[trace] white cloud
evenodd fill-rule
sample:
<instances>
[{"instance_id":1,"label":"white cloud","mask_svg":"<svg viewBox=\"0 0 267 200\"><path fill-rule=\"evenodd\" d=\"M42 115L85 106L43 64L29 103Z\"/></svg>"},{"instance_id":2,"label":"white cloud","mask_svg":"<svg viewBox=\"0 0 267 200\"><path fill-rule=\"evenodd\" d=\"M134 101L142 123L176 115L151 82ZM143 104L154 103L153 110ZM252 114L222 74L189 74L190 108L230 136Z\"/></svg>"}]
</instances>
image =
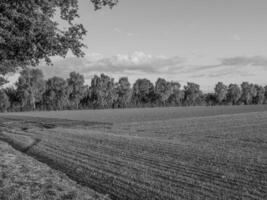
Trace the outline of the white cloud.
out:
<instances>
[{"instance_id":1,"label":"white cloud","mask_svg":"<svg viewBox=\"0 0 267 200\"><path fill-rule=\"evenodd\" d=\"M128 31L127 36L130 37L134 36L134 33L129 32Z\"/></svg>"},{"instance_id":2,"label":"white cloud","mask_svg":"<svg viewBox=\"0 0 267 200\"><path fill-rule=\"evenodd\" d=\"M239 41L241 40L241 38L238 34L234 34L233 37L234 40Z\"/></svg>"},{"instance_id":3,"label":"white cloud","mask_svg":"<svg viewBox=\"0 0 267 200\"><path fill-rule=\"evenodd\" d=\"M169 80L180 81L183 85L188 81L192 81L201 85L204 90L212 90L217 81L222 81L229 85L230 82L239 83L243 81L248 81L260 84L267 84L266 78L267 74L267 58L260 56L250 56L252 57L241 56L221 58L214 58L209 56L199 55L191 55L183 58L178 56L170 57L162 55L158 56L147 54L141 51L137 51L130 54L119 54L111 57L107 57L98 53L92 53L88 54L83 58L67 57L66 59L54 60L54 66L41 66L40 68L43 70L46 77L59 76L66 78L71 71L76 71L84 75L88 84L94 74L104 73L117 79L122 76L128 76L130 81L133 83L137 78L148 78L154 82L159 76Z\"/></svg>"},{"instance_id":4,"label":"white cloud","mask_svg":"<svg viewBox=\"0 0 267 200\"><path fill-rule=\"evenodd\" d=\"M122 33L122 30L120 28L116 27L113 29L115 31L113 32Z\"/></svg>"},{"instance_id":5,"label":"white cloud","mask_svg":"<svg viewBox=\"0 0 267 200\"><path fill-rule=\"evenodd\" d=\"M98 53L91 53L87 52L85 57L79 58L70 55L64 59L59 57L52 58L53 64L55 65L49 66L43 64L38 67L43 70L46 78L57 76L67 78L70 72L75 71L84 75L87 84L89 84L93 75L103 73L113 77L118 81L118 77L127 76L132 84L137 78L147 78L154 82L159 77L165 78L169 80L178 81L183 85L188 81L198 83L204 91L212 91L214 86L218 81L222 81L226 84L235 83L240 83L243 81L247 81L263 85L267 85L267 57L261 56L241 56L218 58L193 53L186 57L177 57L179 56L170 57L162 55L157 56L145 53L141 51L137 51L130 54L119 54L114 56L108 57ZM13 84L17 80L18 74L11 76L9 78Z\"/></svg>"},{"instance_id":6,"label":"white cloud","mask_svg":"<svg viewBox=\"0 0 267 200\"><path fill-rule=\"evenodd\" d=\"M115 33L122 34L126 36L131 37L135 36L135 34L134 33L129 31L127 33L127 31L122 29L122 28L115 27L113 30Z\"/></svg>"}]
</instances>

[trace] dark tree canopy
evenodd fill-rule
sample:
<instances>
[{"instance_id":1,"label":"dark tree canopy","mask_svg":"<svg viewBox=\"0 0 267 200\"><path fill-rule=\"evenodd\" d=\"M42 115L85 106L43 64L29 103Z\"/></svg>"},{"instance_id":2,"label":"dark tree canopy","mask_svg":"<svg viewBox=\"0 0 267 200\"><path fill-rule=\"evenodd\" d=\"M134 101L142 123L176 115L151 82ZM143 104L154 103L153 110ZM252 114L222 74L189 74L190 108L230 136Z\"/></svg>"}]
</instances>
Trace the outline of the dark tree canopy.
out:
<instances>
[{"instance_id":1,"label":"dark tree canopy","mask_svg":"<svg viewBox=\"0 0 267 200\"><path fill-rule=\"evenodd\" d=\"M82 42L83 36L87 33L82 24L75 24L75 19L79 17L78 12L78 0L18 0L1 0L0 5L0 75L3 76L10 72L15 72L18 68L25 67L29 65L33 66L38 65L41 60L45 60L47 64L51 63L50 56L60 56L65 57L69 49L77 57L83 56L82 47L86 47ZM104 6L114 6L118 0L87 0L92 2L96 10ZM66 30L60 29L58 22L55 21L54 16L59 10L61 19L67 22L68 26Z\"/></svg>"},{"instance_id":2,"label":"dark tree canopy","mask_svg":"<svg viewBox=\"0 0 267 200\"><path fill-rule=\"evenodd\" d=\"M241 85L242 92L241 101L245 104L247 105L251 103L253 99L257 94L257 91L254 85L247 82L243 82Z\"/></svg>"},{"instance_id":3,"label":"dark tree canopy","mask_svg":"<svg viewBox=\"0 0 267 200\"><path fill-rule=\"evenodd\" d=\"M141 104L151 103L153 101L154 93L154 87L153 83L149 82L151 81L147 79L137 79L133 86L133 91L132 95L133 101L134 101L136 105Z\"/></svg>"},{"instance_id":4,"label":"dark tree canopy","mask_svg":"<svg viewBox=\"0 0 267 200\"><path fill-rule=\"evenodd\" d=\"M123 107L123 108L127 106L128 103L129 105L131 98L131 86L130 82L129 82L127 77L123 77L119 79L117 86L118 99L117 101L118 107Z\"/></svg>"},{"instance_id":5,"label":"dark tree canopy","mask_svg":"<svg viewBox=\"0 0 267 200\"><path fill-rule=\"evenodd\" d=\"M222 83L223 82L218 82L216 85L214 90L215 90L216 97L218 102L221 103L222 103L222 101L226 99L227 91L227 86Z\"/></svg>"},{"instance_id":6,"label":"dark tree canopy","mask_svg":"<svg viewBox=\"0 0 267 200\"><path fill-rule=\"evenodd\" d=\"M256 104L263 104L265 99L265 91L264 87L261 86L256 84L255 86L256 92L256 94L253 99L253 103Z\"/></svg>"},{"instance_id":7,"label":"dark tree canopy","mask_svg":"<svg viewBox=\"0 0 267 200\"><path fill-rule=\"evenodd\" d=\"M180 82L170 81L160 78L154 83L147 79L137 79L132 87L127 77L123 77L115 81L114 78L104 74L96 75L91 79L91 86L85 85L85 81L83 76L76 72L70 72L69 78L65 79L55 76L46 80L43 79L43 75L41 70L34 68L28 68L21 71L20 76L16 84L17 88L11 87L3 89L0 93L0 111L15 111L38 110L52 110L75 109L92 109L117 108L140 107L169 106L195 106L238 105L267 104L267 86L264 87L259 85L246 82L240 85L236 84L231 84L227 87L223 82L218 82L213 93L203 93L197 83L189 82L182 88Z\"/></svg>"},{"instance_id":8,"label":"dark tree canopy","mask_svg":"<svg viewBox=\"0 0 267 200\"><path fill-rule=\"evenodd\" d=\"M185 101L187 105L196 105L199 100L200 97L202 93L200 89L200 86L198 84L190 82L189 81L185 87L184 85L185 97Z\"/></svg>"},{"instance_id":9,"label":"dark tree canopy","mask_svg":"<svg viewBox=\"0 0 267 200\"><path fill-rule=\"evenodd\" d=\"M159 100L160 104L161 104L165 105L167 100L168 100L171 95L172 90L171 83L166 81L165 79L159 78L158 78L155 85L155 93L157 96Z\"/></svg>"},{"instance_id":10,"label":"dark tree canopy","mask_svg":"<svg viewBox=\"0 0 267 200\"><path fill-rule=\"evenodd\" d=\"M241 97L242 93L242 92L240 88L237 84L230 84L228 87L227 96L228 102L229 102L234 105L236 105Z\"/></svg>"},{"instance_id":11,"label":"dark tree canopy","mask_svg":"<svg viewBox=\"0 0 267 200\"><path fill-rule=\"evenodd\" d=\"M101 74L100 77L95 75L92 79L91 83L92 97L93 103L96 107L103 108L114 107L114 103L116 102L118 96L115 85L114 80L114 79L104 74Z\"/></svg>"},{"instance_id":12,"label":"dark tree canopy","mask_svg":"<svg viewBox=\"0 0 267 200\"><path fill-rule=\"evenodd\" d=\"M37 103L42 101L42 95L45 90L45 83L43 74L41 70L39 69L32 69L28 68L21 71L20 76L16 84L17 88L17 95L19 96L21 103L22 107L27 105L28 106L32 107L33 110L35 110L36 104Z\"/></svg>"},{"instance_id":13,"label":"dark tree canopy","mask_svg":"<svg viewBox=\"0 0 267 200\"><path fill-rule=\"evenodd\" d=\"M55 76L47 80L46 85L46 90L44 94L43 95L44 103L45 103L47 108L50 109L62 110L68 103L69 99L68 100L69 95L69 91L70 91L68 87L67 81L62 78L58 77Z\"/></svg>"},{"instance_id":14,"label":"dark tree canopy","mask_svg":"<svg viewBox=\"0 0 267 200\"><path fill-rule=\"evenodd\" d=\"M168 100L171 105L177 106L181 105L184 98L184 90L183 92L180 88L181 86L179 82L172 82L174 81L170 82L171 88L171 94Z\"/></svg>"},{"instance_id":15,"label":"dark tree canopy","mask_svg":"<svg viewBox=\"0 0 267 200\"><path fill-rule=\"evenodd\" d=\"M9 98L4 90L0 90L0 110L1 112L5 112L10 105Z\"/></svg>"},{"instance_id":16,"label":"dark tree canopy","mask_svg":"<svg viewBox=\"0 0 267 200\"><path fill-rule=\"evenodd\" d=\"M84 76L76 72L72 72L69 74L69 78L67 80L68 86L70 91L69 98L70 102L73 102L75 105L77 109L78 107L78 106L86 91L86 89L84 85Z\"/></svg>"}]
</instances>

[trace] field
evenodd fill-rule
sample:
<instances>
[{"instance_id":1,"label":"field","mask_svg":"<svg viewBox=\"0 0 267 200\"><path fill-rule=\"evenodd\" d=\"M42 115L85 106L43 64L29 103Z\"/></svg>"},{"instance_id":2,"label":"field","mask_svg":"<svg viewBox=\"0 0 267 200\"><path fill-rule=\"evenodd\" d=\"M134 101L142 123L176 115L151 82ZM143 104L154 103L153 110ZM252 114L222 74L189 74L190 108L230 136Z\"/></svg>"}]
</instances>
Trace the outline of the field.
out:
<instances>
[{"instance_id":1,"label":"field","mask_svg":"<svg viewBox=\"0 0 267 200\"><path fill-rule=\"evenodd\" d=\"M79 200L109 200L105 196L101 195L86 187L82 187L73 181L69 179L66 175L50 168L46 165L37 161L34 159L18 151L14 150L11 146L4 142L0 141L0 200L66 200L74 199Z\"/></svg>"},{"instance_id":2,"label":"field","mask_svg":"<svg viewBox=\"0 0 267 200\"><path fill-rule=\"evenodd\" d=\"M267 106L219 106L217 107L163 108L112 110L74 111L21 113L5 114L0 115L0 130L1 139L7 142L16 148L65 173L71 178L103 194L108 194L111 198L120 200L157 199L175 200L180 199L267 199Z\"/></svg>"}]
</instances>

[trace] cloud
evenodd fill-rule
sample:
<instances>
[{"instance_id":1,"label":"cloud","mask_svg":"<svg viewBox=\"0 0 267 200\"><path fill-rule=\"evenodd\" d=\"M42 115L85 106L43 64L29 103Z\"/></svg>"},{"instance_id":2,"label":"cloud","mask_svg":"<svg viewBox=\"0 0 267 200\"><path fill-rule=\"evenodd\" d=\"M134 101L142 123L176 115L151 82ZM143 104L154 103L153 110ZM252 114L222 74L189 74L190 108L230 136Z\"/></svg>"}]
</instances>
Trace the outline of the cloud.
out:
<instances>
[{"instance_id":1,"label":"cloud","mask_svg":"<svg viewBox=\"0 0 267 200\"><path fill-rule=\"evenodd\" d=\"M134 33L128 32L127 35L129 37L131 37L135 35Z\"/></svg>"},{"instance_id":2,"label":"cloud","mask_svg":"<svg viewBox=\"0 0 267 200\"><path fill-rule=\"evenodd\" d=\"M241 56L237 57L223 58L222 61L221 65L234 66L234 65L241 66L251 65L252 66L260 66L267 67L267 59L266 57L258 56L247 57L243 56Z\"/></svg>"},{"instance_id":3,"label":"cloud","mask_svg":"<svg viewBox=\"0 0 267 200\"><path fill-rule=\"evenodd\" d=\"M125 36L132 37L136 35L136 34L132 32L128 32L124 30L121 28L116 27L112 30L116 33L119 34L127 35Z\"/></svg>"},{"instance_id":4,"label":"cloud","mask_svg":"<svg viewBox=\"0 0 267 200\"><path fill-rule=\"evenodd\" d=\"M68 57L64 59L54 59L54 66L39 66L44 72L46 78L56 76L67 78L71 71L76 71L84 75L87 83L89 83L93 75L96 74L104 73L118 79L119 77L126 76L133 82L138 78L148 78L154 82L159 76L170 80L179 81L184 84L188 81L192 81L200 84L207 88L212 88L216 81L223 81L227 83L231 81L234 82L245 80L257 83L261 83L265 84L267 73L267 58L262 56L252 56L250 57L242 56L219 58L216 59L209 56L196 56L180 57L176 56L172 57L162 56L156 56L139 51L137 51L131 54L120 54L113 56L107 57L97 53L87 54L85 58Z\"/></svg>"},{"instance_id":5,"label":"cloud","mask_svg":"<svg viewBox=\"0 0 267 200\"><path fill-rule=\"evenodd\" d=\"M119 54L108 58L104 58L97 61L93 63L88 63L88 68L84 70L92 70L98 72L110 72L114 73L121 72L132 71L143 73L171 73L173 69L183 62L183 59L179 57L172 57L170 58L162 56L151 56L153 55L142 53L144 52L137 51L130 55L123 54Z\"/></svg>"},{"instance_id":6,"label":"cloud","mask_svg":"<svg viewBox=\"0 0 267 200\"><path fill-rule=\"evenodd\" d=\"M124 54L119 54L115 56L109 57L104 57L98 54L92 54L84 58L80 58L70 57L56 61L53 66L40 66L44 71L46 76L48 77L56 75L60 76L67 77L70 72L74 70L85 75L85 77L88 77L94 73L128 74L168 74L174 72L179 68L182 68L183 58L178 57L174 57L154 56L137 51L130 55Z\"/></svg>"},{"instance_id":7,"label":"cloud","mask_svg":"<svg viewBox=\"0 0 267 200\"><path fill-rule=\"evenodd\" d=\"M113 32L122 33L122 30L120 28L116 27L113 29L115 31Z\"/></svg>"},{"instance_id":8,"label":"cloud","mask_svg":"<svg viewBox=\"0 0 267 200\"><path fill-rule=\"evenodd\" d=\"M216 64L212 64L196 66L192 66L188 68L185 72L186 73L194 73L207 71L207 77L218 77L227 75L232 74L238 74L244 76L253 75L253 69L257 69L255 67L265 70L267 70L267 58L262 56L253 56L249 57L243 56L235 56L237 57L232 57L220 58ZM200 75L198 74L196 75L192 75L192 77L196 77ZM204 75L203 73L202 76Z\"/></svg>"},{"instance_id":9,"label":"cloud","mask_svg":"<svg viewBox=\"0 0 267 200\"><path fill-rule=\"evenodd\" d=\"M238 34L234 34L233 37L234 40L239 41L241 40L241 38Z\"/></svg>"}]
</instances>

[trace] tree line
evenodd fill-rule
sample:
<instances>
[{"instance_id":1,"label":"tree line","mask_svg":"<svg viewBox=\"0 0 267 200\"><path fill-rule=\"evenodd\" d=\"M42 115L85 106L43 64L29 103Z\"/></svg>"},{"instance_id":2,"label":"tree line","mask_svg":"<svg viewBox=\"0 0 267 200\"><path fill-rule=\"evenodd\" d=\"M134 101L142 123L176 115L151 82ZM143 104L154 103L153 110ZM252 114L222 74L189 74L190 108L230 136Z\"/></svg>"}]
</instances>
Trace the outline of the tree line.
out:
<instances>
[{"instance_id":1,"label":"tree line","mask_svg":"<svg viewBox=\"0 0 267 200\"><path fill-rule=\"evenodd\" d=\"M203 93L197 83L189 82L182 88L179 82L169 81L159 77L154 85L149 79L138 79L132 87L127 77L122 77L116 82L110 77L104 74L96 75L92 78L90 86L86 85L83 75L72 71L67 79L55 76L46 80L41 70L34 68L27 68L20 72L20 76L14 86L4 88L0 90L0 109L2 112L11 111L55 110L74 109L93 109L116 108L142 107L169 106L225 105L240 105L263 104L267 104L267 85L265 87L247 82L243 82L241 85L235 84L226 85L220 81L215 85L213 93Z\"/></svg>"}]
</instances>

